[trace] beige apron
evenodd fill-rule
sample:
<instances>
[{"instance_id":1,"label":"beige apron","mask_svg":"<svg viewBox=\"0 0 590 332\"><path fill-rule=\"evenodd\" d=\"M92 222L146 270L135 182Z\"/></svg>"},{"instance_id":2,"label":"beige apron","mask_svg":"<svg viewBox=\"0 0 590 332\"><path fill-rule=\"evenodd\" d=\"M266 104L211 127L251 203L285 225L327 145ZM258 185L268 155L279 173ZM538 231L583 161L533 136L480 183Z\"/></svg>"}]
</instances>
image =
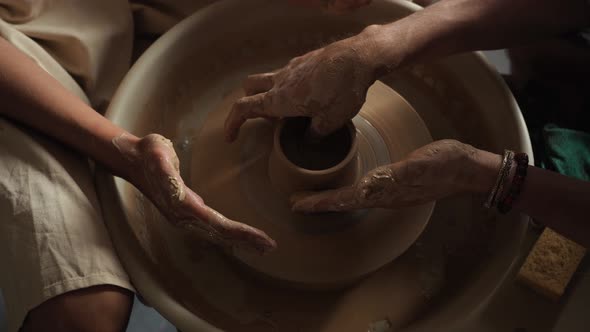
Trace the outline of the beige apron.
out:
<instances>
[{"instance_id":1,"label":"beige apron","mask_svg":"<svg viewBox=\"0 0 590 332\"><path fill-rule=\"evenodd\" d=\"M128 277L118 260L104 225L87 160L82 156L44 136L0 118L0 241L0 285L6 301L9 331L17 331L28 311L50 298L76 289L103 284L110 284L133 290ZM138 34L152 37L163 32L182 18L200 7L214 1L144 1L131 5L125 0L0 0L0 35L32 58L64 86L97 109L104 109L130 65L134 38L134 16Z\"/></svg>"}]
</instances>

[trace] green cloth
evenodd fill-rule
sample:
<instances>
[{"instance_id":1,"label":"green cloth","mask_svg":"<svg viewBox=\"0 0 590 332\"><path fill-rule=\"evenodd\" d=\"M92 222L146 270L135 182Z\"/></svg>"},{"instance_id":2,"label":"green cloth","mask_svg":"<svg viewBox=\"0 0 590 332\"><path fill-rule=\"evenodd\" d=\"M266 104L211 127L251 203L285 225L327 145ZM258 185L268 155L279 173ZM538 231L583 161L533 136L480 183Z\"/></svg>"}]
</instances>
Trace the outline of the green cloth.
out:
<instances>
[{"instance_id":1,"label":"green cloth","mask_svg":"<svg viewBox=\"0 0 590 332\"><path fill-rule=\"evenodd\" d=\"M570 92L582 97L583 101L576 102L577 107L571 108L565 99L571 98L560 90L555 88L555 82L551 84L539 78L531 80L523 87L512 86L511 89L520 107L528 128L533 149L535 165L544 168L569 176L585 180L590 180L590 96L587 92L590 87L590 80L576 81L576 88ZM571 80L564 80L563 84L571 87ZM507 80L509 86L512 80Z\"/></svg>"},{"instance_id":2,"label":"green cloth","mask_svg":"<svg viewBox=\"0 0 590 332\"><path fill-rule=\"evenodd\" d=\"M558 127L550 123L543 128L543 134L545 150L545 162L547 167L564 175L588 181L590 180L590 134L580 131Z\"/></svg>"}]
</instances>

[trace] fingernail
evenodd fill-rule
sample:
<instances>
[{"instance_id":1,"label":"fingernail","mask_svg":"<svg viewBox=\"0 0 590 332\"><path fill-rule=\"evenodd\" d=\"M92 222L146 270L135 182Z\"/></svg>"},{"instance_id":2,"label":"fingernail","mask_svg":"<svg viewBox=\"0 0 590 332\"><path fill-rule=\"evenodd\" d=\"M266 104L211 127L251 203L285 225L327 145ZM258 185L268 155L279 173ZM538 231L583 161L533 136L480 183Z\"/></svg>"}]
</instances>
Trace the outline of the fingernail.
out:
<instances>
[{"instance_id":1,"label":"fingernail","mask_svg":"<svg viewBox=\"0 0 590 332\"><path fill-rule=\"evenodd\" d=\"M311 213L313 209L311 204L307 203L305 199L302 199L298 201L293 203L291 208L292 212L301 213Z\"/></svg>"},{"instance_id":2,"label":"fingernail","mask_svg":"<svg viewBox=\"0 0 590 332\"><path fill-rule=\"evenodd\" d=\"M259 253L262 255L265 255L270 253L276 249L277 245L276 241L275 241L271 239L269 241L265 243L261 246L257 248Z\"/></svg>"},{"instance_id":3,"label":"fingernail","mask_svg":"<svg viewBox=\"0 0 590 332\"><path fill-rule=\"evenodd\" d=\"M291 206L295 205L295 204L303 199L304 195L302 192L298 192L291 194L289 198L289 202Z\"/></svg>"},{"instance_id":4,"label":"fingernail","mask_svg":"<svg viewBox=\"0 0 590 332\"><path fill-rule=\"evenodd\" d=\"M293 198L291 198L290 203L291 208L292 212L299 212L300 208L300 205L298 200Z\"/></svg>"}]
</instances>

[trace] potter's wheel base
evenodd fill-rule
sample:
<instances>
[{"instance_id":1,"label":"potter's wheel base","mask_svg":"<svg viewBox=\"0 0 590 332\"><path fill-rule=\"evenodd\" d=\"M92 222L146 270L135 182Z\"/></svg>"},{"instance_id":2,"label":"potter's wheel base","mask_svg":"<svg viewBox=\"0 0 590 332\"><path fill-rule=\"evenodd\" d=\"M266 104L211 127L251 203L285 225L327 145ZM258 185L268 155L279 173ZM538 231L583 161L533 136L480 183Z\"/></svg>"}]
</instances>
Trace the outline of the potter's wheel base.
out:
<instances>
[{"instance_id":1,"label":"potter's wheel base","mask_svg":"<svg viewBox=\"0 0 590 332\"><path fill-rule=\"evenodd\" d=\"M241 275L236 264L216 252L199 253L201 245L168 225L148 202L130 185L103 172L97 183L106 223L121 260L138 290L156 310L183 331L237 331L246 332L279 331L283 332L318 331L326 332L365 331L375 322L387 319L395 330L407 327L409 331L455 330L456 324L473 317L502 284L518 250L527 220L513 214L493 221L493 249L482 255L466 249L483 268L458 271L456 265L465 263L462 255L456 263L445 263L442 257L452 243L471 242L485 246L490 242L467 231L479 228L486 215L479 200L472 202L468 199L445 199L438 204L428 228L408 251L358 283L337 292L309 292L276 287ZM204 146L198 140L212 138L208 151L214 157L225 144L222 139L202 129L204 121L247 75L275 70L295 56L355 33L370 24L386 24L419 9L408 1L373 1L372 5L348 15L325 15L319 11L294 8L283 1L228 1L218 1L168 32L145 53L122 83L107 115L114 123L141 136L157 131L175 142L184 177L210 205L221 210L226 202L243 199L242 186L235 181L227 181L213 164L196 164L204 157L192 158ZM435 137L457 139L493 151L509 148L531 153L526 127L516 104L499 76L476 54L464 54L433 63L408 67L384 78L417 109ZM224 212L231 218L242 221L257 215L241 214L229 205ZM362 120L376 125L373 131L378 140L385 141L378 124L387 120L371 117ZM400 160L405 143L400 143L391 156L391 161ZM190 174L209 173L209 178L194 180ZM457 278L441 275L439 271L458 272ZM226 169L234 177L241 173L237 167ZM434 290L443 288L449 296L443 298ZM217 185L224 194L206 192ZM437 306L433 311L424 311L431 303ZM235 148L233 156L239 156L240 148ZM459 284L448 283L450 277Z\"/></svg>"}]
</instances>

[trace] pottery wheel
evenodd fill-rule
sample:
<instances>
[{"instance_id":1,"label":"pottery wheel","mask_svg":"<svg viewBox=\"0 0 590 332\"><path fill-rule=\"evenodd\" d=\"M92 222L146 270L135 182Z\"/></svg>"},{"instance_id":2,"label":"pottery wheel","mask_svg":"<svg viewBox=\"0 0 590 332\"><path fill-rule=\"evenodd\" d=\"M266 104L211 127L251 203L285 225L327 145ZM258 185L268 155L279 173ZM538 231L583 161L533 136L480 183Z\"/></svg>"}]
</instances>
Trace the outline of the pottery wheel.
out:
<instances>
[{"instance_id":1,"label":"pottery wheel","mask_svg":"<svg viewBox=\"0 0 590 332\"><path fill-rule=\"evenodd\" d=\"M227 216L263 230L278 242L278 249L264 257L237 249L233 252L238 259L253 270L266 276L298 285L317 287L335 287L355 281L387 264L403 253L417 238L425 227L432 213L434 203L396 210L375 209L345 213L335 213L310 216L295 214L290 211L288 196L274 188L268 176L268 159L273 143L273 123L261 119L248 121L241 130L239 139L235 143L229 144L224 142L223 124L234 102L244 94L240 88L236 88L223 99L216 109L210 112L194 142L191 174L192 188L202 195L208 204ZM367 100L360 113L352 120L357 129L358 153L356 160L358 167L357 179L375 167L397 161L416 149L433 141L427 128L419 116L402 97L384 84L378 82L368 91Z\"/></svg>"}]
</instances>

